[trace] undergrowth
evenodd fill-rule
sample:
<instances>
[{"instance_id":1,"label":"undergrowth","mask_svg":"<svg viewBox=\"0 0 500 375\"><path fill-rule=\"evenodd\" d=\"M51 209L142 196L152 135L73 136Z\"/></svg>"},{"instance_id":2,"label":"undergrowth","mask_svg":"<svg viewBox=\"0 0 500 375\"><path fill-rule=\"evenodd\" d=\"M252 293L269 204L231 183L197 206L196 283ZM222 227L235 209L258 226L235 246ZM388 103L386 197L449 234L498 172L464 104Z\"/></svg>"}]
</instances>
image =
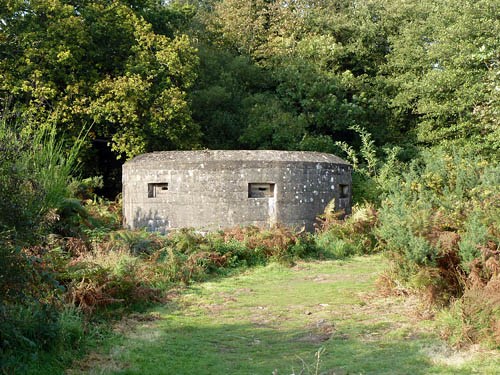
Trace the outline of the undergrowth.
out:
<instances>
[{"instance_id":1,"label":"undergrowth","mask_svg":"<svg viewBox=\"0 0 500 375\"><path fill-rule=\"evenodd\" d=\"M55 361L63 361L68 357L68 349L76 351L82 346L95 324L103 319L118 318L124 314L166 300L170 289L197 281L203 281L239 268L265 264L271 260L291 265L295 260L318 256L320 251L313 235L305 232L298 233L288 228L278 226L265 230L255 227L241 227L205 234L187 228L164 235L139 230L133 231L121 229L121 202L108 202L97 199L85 199L82 197L64 201L55 213L59 217L52 227L52 233L37 244L27 244L17 248L19 259L26 259L25 263L18 263L18 267L24 267L32 283L25 287L36 298L32 304L14 305L7 310L2 304L0 327L2 347L2 372L22 372L26 363L35 363L43 358L45 353L51 353ZM38 353L26 360L24 353Z\"/></svg>"},{"instance_id":2,"label":"undergrowth","mask_svg":"<svg viewBox=\"0 0 500 375\"><path fill-rule=\"evenodd\" d=\"M474 342L488 342L494 346L500 346L500 250L500 168L498 164L463 152L450 153L442 150L423 151L421 159L413 162L391 188L379 211L379 224L375 231L381 245L392 260L393 268L389 278L396 280L408 290L419 294L430 305L449 309L447 318L443 318L445 323L444 335L452 339L457 345Z\"/></svg>"},{"instance_id":3,"label":"undergrowth","mask_svg":"<svg viewBox=\"0 0 500 375\"><path fill-rule=\"evenodd\" d=\"M338 213L327 212L319 218L319 224L315 239L316 245L324 256L328 258L341 259L349 256L358 255L369 254L377 251L377 239L373 231L378 223L378 213L373 204L366 204L362 205L355 205L352 210L352 214L341 220Z\"/></svg>"},{"instance_id":4,"label":"undergrowth","mask_svg":"<svg viewBox=\"0 0 500 375\"><path fill-rule=\"evenodd\" d=\"M16 311L21 327L19 331L2 330L6 361L2 370L7 372L19 370L14 363L21 363L15 349L40 348L42 352L52 352L56 358L65 358L58 348L75 348L84 342L90 328L99 320L118 317L151 304L166 301L170 289L226 274L232 270L275 262L291 265L298 259L315 258L338 258L374 251L375 243L370 230L377 222L376 212L372 206L357 207L347 220L339 220L335 214L326 213L319 222L316 233L300 232L281 226L265 229L252 226L232 228L216 232L202 233L189 229L174 231L166 235L139 230L121 230L121 201L109 202L95 198L90 200L83 194L78 198L65 201L56 213L60 218L52 227L53 231L42 243L18 248L22 257L29 260L34 275L46 275L49 279L38 292L44 304L30 307L29 312ZM33 336L36 340L26 346L10 341L11 337L21 337L23 342L29 342ZM34 314L40 318L24 324L27 314ZM339 250L339 245L348 250Z\"/></svg>"},{"instance_id":5,"label":"undergrowth","mask_svg":"<svg viewBox=\"0 0 500 375\"><path fill-rule=\"evenodd\" d=\"M500 348L500 167L497 154L486 159L464 149L448 148L421 149L412 147L412 161L406 164L400 161L404 150L397 148L383 150L386 156L382 159L369 133L358 127L351 127L360 137L361 146L358 152L345 143L337 143L354 167L353 178L354 201L365 200L344 223L317 235L317 242L334 255L343 256L373 249L383 250L392 262L392 270L381 277L380 285L383 293L418 294L429 309L438 312L443 326L443 336L457 345L482 342ZM364 216L361 227L355 218L359 215Z\"/></svg>"},{"instance_id":6,"label":"undergrowth","mask_svg":"<svg viewBox=\"0 0 500 375\"><path fill-rule=\"evenodd\" d=\"M23 139L2 123L0 138L8 146L0 163L1 192L0 201L0 371L4 373L22 372L27 363L41 361L48 352L55 361L67 361L83 344L98 320L117 317L150 304L165 301L172 288L226 274L235 269L265 264L272 261L291 265L298 259L337 259L384 250L393 263L392 271L381 278L391 292L419 294L429 305L440 308L439 318L443 327L443 336L456 345L483 341L494 347L500 346L500 170L498 164L474 156L440 150L425 151L406 167L397 160L398 149L387 150L385 163L378 159L369 134L360 130L363 163L349 147L343 147L357 167L356 176L364 193L373 203L357 201L350 216L328 210L319 218L315 233L300 232L281 226L265 229L249 226L208 233L185 228L165 235L138 230L122 230L121 201L109 202L95 197L92 190L103 183L100 179L75 180L71 178L71 162L77 160L72 153L69 162L61 156L64 152L51 133L42 137L50 146L30 144L31 138ZM58 154L53 157L33 154L31 147ZM51 174L39 170L47 163L51 164L55 181L48 182Z\"/></svg>"}]
</instances>

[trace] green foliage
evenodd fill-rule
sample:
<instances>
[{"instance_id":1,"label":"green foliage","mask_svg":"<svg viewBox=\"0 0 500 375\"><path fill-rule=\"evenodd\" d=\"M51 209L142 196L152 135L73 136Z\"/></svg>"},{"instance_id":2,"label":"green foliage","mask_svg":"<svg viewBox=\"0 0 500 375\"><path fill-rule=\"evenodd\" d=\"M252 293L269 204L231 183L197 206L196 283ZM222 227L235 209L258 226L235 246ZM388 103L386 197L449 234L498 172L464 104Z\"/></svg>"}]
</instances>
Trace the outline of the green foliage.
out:
<instances>
[{"instance_id":1,"label":"green foliage","mask_svg":"<svg viewBox=\"0 0 500 375\"><path fill-rule=\"evenodd\" d=\"M0 120L0 145L3 149L3 156L0 161L0 246L3 265L0 278L4 278L3 274L11 274L9 267L19 271L26 262L22 260L20 248L37 240L37 235L41 234L58 220L58 211L62 208L69 193L68 183L76 166L76 159L82 141L77 141L69 152L65 152L62 143L56 140L54 130L39 130L33 134L19 134L14 126L10 125L4 120ZM2 301L5 296L1 295Z\"/></svg>"},{"instance_id":2,"label":"green foliage","mask_svg":"<svg viewBox=\"0 0 500 375\"><path fill-rule=\"evenodd\" d=\"M499 194L497 177L490 179L492 175L498 175L498 165L492 164L477 156L458 152L451 156L445 152L436 149L431 151L423 151L421 160L414 161L390 191L380 210L380 224L376 232L383 244L393 256L399 277L407 281L420 271L420 267L437 267L439 276L458 293L462 291L461 279L473 276L470 266L475 262L484 262L492 256L485 248L498 247L499 241L495 222L498 218L498 205L493 202L498 200Z\"/></svg>"},{"instance_id":3,"label":"green foliage","mask_svg":"<svg viewBox=\"0 0 500 375\"><path fill-rule=\"evenodd\" d=\"M87 199L91 199L95 197L95 190L103 187L104 183L103 176L94 176L90 177L81 179L73 179L70 186L71 192L71 196L75 197L81 200Z\"/></svg>"},{"instance_id":4,"label":"green foliage","mask_svg":"<svg viewBox=\"0 0 500 375\"><path fill-rule=\"evenodd\" d=\"M475 210L467 219L464 224L463 232L459 246L461 262L461 267L468 272L470 272L470 264L476 259L481 258L481 253L480 246L486 244L489 238L488 231L488 226L481 222L480 217L484 216Z\"/></svg>"},{"instance_id":5,"label":"green foliage","mask_svg":"<svg viewBox=\"0 0 500 375\"><path fill-rule=\"evenodd\" d=\"M371 134L363 128L353 125L349 129L359 136L361 144L358 152L346 142L340 141L335 142L335 146L343 152L347 161L352 165L353 169L352 177L353 185L353 202L360 204L364 202L380 203L386 191L390 190L392 185L396 182L398 170L402 164L398 157L402 150L399 146L385 147L383 150L385 157L380 157L379 153Z\"/></svg>"},{"instance_id":6,"label":"green foliage","mask_svg":"<svg viewBox=\"0 0 500 375\"><path fill-rule=\"evenodd\" d=\"M167 248L156 256L158 264L155 268L155 273L164 278L166 283L181 282L188 283L193 275L193 268L188 269L185 265L188 256L171 248ZM159 280L160 282L164 280Z\"/></svg>"},{"instance_id":7,"label":"green foliage","mask_svg":"<svg viewBox=\"0 0 500 375\"><path fill-rule=\"evenodd\" d=\"M364 5L346 4L337 8L321 3L312 4L308 1L295 1L287 7L278 2L260 1L250 3L238 0L213 1L212 8L201 10L201 28L208 42L240 54L247 58L270 78L261 88L252 86L245 92L249 103L256 102L246 110L240 124L246 131L240 139L239 147L289 149L312 149L310 140L321 140L320 148L312 150L333 151L331 139L350 139L350 134L346 134L346 129L353 125L363 126L376 136L377 141L394 135L398 132L388 123L389 113L380 91L384 89L383 81L374 77L386 54L387 44L383 39L386 33L375 21L379 16L374 9ZM262 73L256 76L262 80Z\"/></svg>"},{"instance_id":8,"label":"green foliage","mask_svg":"<svg viewBox=\"0 0 500 375\"><path fill-rule=\"evenodd\" d=\"M45 195L43 190L38 188L38 181L33 176L36 172L32 162L28 148L30 139L18 135L14 128L7 124L6 120L0 120L0 146L2 149L2 157L0 161L0 233L12 235L20 235L22 236L30 230L36 229L42 220L43 212L41 212L41 206Z\"/></svg>"},{"instance_id":9,"label":"green foliage","mask_svg":"<svg viewBox=\"0 0 500 375\"><path fill-rule=\"evenodd\" d=\"M0 324L0 370L5 373L31 373L31 363L40 359L45 351L58 361L68 362L69 354L81 349L81 345L85 342L85 323L81 314L73 308L66 308L60 311L51 304L35 303L30 304L3 306L1 311Z\"/></svg>"},{"instance_id":10,"label":"green foliage","mask_svg":"<svg viewBox=\"0 0 500 375\"><path fill-rule=\"evenodd\" d=\"M321 254L327 258L342 259L350 256L367 254L372 253L377 250L377 242L373 231L378 222L377 212L373 205L369 204L365 204L361 206L354 206L352 214L343 220L338 220L338 213L327 212L320 217L321 221L321 225L315 236L315 243Z\"/></svg>"},{"instance_id":11,"label":"green foliage","mask_svg":"<svg viewBox=\"0 0 500 375\"><path fill-rule=\"evenodd\" d=\"M111 246L115 246L115 244L120 248L124 248L129 252L134 255L146 254L151 253L156 250L160 248L160 240L153 235L155 234L148 233L145 231L134 231L122 230L120 231L115 231L110 233L110 240Z\"/></svg>"},{"instance_id":12,"label":"green foliage","mask_svg":"<svg viewBox=\"0 0 500 375\"><path fill-rule=\"evenodd\" d=\"M301 232L297 233L289 228L278 226L272 228L268 230L263 230L259 228L250 226L246 228L237 228L223 232L225 242L237 240L243 243L246 249L246 253L238 253L238 260L244 260L246 264L251 265L264 263L270 260L286 263L292 263L296 259L307 257L317 253L317 249L314 244L313 239L306 233Z\"/></svg>"},{"instance_id":13,"label":"green foliage","mask_svg":"<svg viewBox=\"0 0 500 375\"><path fill-rule=\"evenodd\" d=\"M333 231L329 231L318 235L316 241L317 246L322 250L327 258L338 259L342 259L346 258L355 254L357 249L345 240L338 237L337 234L332 232Z\"/></svg>"},{"instance_id":14,"label":"green foliage","mask_svg":"<svg viewBox=\"0 0 500 375\"><path fill-rule=\"evenodd\" d=\"M36 235L54 227L69 224L64 222L65 216L71 209L71 201L67 199L71 194L69 183L72 175L76 173L79 165L77 158L80 153L84 141L83 137L75 139L70 149L66 149L65 143L57 139L55 126L44 128L30 132L22 132L20 126L12 125L5 119L0 119L0 144L3 149L5 157L0 161L0 202L0 232L5 232L21 241L25 240L29 242L35 239Z\"/></svg>"},{"instance_id":15,"label":"green foliage","mask_svg":"<svg viewBox=\"0 0 500 375\"><path fill-rule=\"evenodd\" d=\"M475 287L467 290L462 298L453 302L450 307L441 311L438 315L437 320L440 326L442 335L451 342L454 346L458 347L466 345L471 342L480 342L493 349L498 349L500 343L498 322L500 318L500 301L498 297L498 282L479 288Z\"/></svg>"},{"instance_id":16,"label":"green foliage","mask_svg":"<svg viewBox=\"0 0 500 375\"><path fill-rule=\"evenodd\" d=\"M427 1L404 5L414 16L402 21L398 33L391 36L391 52L388 56L386 68L390 75L388 80L394 87L395 96L391 103L398 113L407 118L400 119L406 122L415 120L415 130L418 140L427 144L466 144L478 151L485 153L498 152L498 116L494 119L490 117L495 111L494 107L498 99L493 97L491 92L492 76L498 83L498 35L500 28L496 7L489 1L463 1L459 4L447 0L436 3ZM400 16L398 11L393 17L397 20Z\"/></svg>"},{"instance_id":17,"label":"green foliage","mask_svg":"<svg viewBox=\"0 0 500 375\"><path fill-rule=\"evenodd\" d=\"M361 2L333 2L298 0L286 5L275 1L244 1L240 0L163 2L156 0L84 1L41 0L31 2L11 1L2 6L0 40L0 110L10 109L14 117L25 119L28 129L55 123L59 134L64 133L69 143L86 124L94 123L90 138L100 142L86 145L85 163L90 175L114 173L94 161L108 142L115 156L132 156L145 151L200 148L267 148L339 152L334 142L343 141L368 156L366 145L356 128L368 132L377 150L399 146L411 158L416 145L437 145L465 147L497 159L499 146L498 99L498 19L492 2L468 0L457 5L450 0L435 3L428 0L413 4L392 0L373 0ZM373 179L373 164L366 165L371 177L356 176L356 201L374 201L386 189L371 188L381 183Z\"/></svg>"},{"instance_id":18,"label":"green foliage","mask_svg":"<svg viewBox=\"0 0 500 375\"><path fill-rule=\"evenodd\" d=\"M121 198L111 201L98 197L96 197L92 200L85 200L85 210L92 219L91 221L92 225L82 228L82 231L90 237L97 240L102 238L109 230L116 230L122 227L123 220L122 215L122 203Z\"/></svg>"},{"instance_id":19,"label":"green foliage","mask_svg":"<svg viewBox=\"0 0 500 375\"><path fill-rule=\"evenodd\" d=\"M200 62L198 78L190 94L192 103L193 119L200 125L203 135L203 144L209 148L220 149L237 149L241 147L239 139L248 125L249 120L248 116L253 107L253 103L258 100L252 98L254 94L266 89L270 84L268 74L258 67L246 56L238 55L232 52L210 44L204 32L197 36L200 40L198 51Z\"/></svg>"},{"instance_id":20,"label":"green foliage","mask_svg":"<svg viewBox=\"0 0 500 375\"><path fill-rule=\"evenodd\" d=\"M18 128L1 119L0 124L0 146L2 150L0 161L0 336L0 356L6 360L8 370L10 355L17 350L30 348L31 351L40 348L46 350L56 347L60 339L59 315L53 299L60 292L59 283L53 278L52 266L43 262L35 245L29 249L24 248L39 241L60 218L60 213L69 194L68 184L75 169L77 157L82 141L78 139L68 153L62 143L56 139L54 129L40 129L31 133L20 133Z\"/></svg>"},{"instance_id":21,"label":"green foliage","mask_svg":"<svg viewBox=\"0 0 500 375\"><path fill-rule=\"evenodd\" d=\"M108 227L106 231L94 229L82 231L90 238L66 237L55 237L47 247L31 249L31 255L40 265L40 270L47 274L58 287L58 294L67 303L81 311L88 317L98 314L126 311L137 305L157 301L170 286L180 283L188 284L192 282L205 280L212 275L226 273L229 269L264 264L272 260L290 264L295 260L316 255L317 248L311 235L304 233L296 233L289 229L280 227L264 230L255 227L241 228L219 232L204 234L188 229L172 232L167 237L143 231L113 230ZM104 206L101 210L104 216L108 214ZM99 218L93 218L94 222L99 222ZM91 211L91 215L96 215L96 211Z\"/></svg>"},{"instance_id":22,"label":"green foliage","mask_svg":"<svg viewBox=\"0 0 500 375\"><path fill-rule=\"evenodd\" d=\"M68 186L71 176L75 174L78 167L78 158L85 138L85 134L80 133L79 137L72 142L71 147L67 152L65 144L57 139L55 125L47 130L35 131L30 140L34 145L27 149L28 153L20 159L20 161L29 164L23 168L33 168L34 176L31 176L40 184L36 187L46 193L43 200L43 205L40 209L43 213L51 209L59 209L64 203L65 198L69 197L70 193Z\"/></svg>"},{"instance_id":23,"label":"green foliage","mask_svg":"<svg viewBox=\"0 0 500 375\"><path fill-rule=\"evenodd\" d=\"M2 348L26 349L29 348L33 350L39 347L43 349L51 348L59 335L58 314L54 307L48 304L34 303L34 304L22 306L20 305L7 307L4 312L4 319L2 319Z\"/></svg>"},{"instance_id":24,"label":"green foliage","mask_svg":"<svg viewBox=\"0 0 500 375\"><path fill-rule=\"evenodd\" d=\"M0 31L0 75L1 111L9 110L16 116L30 123L26 126L34 128L48 124L56 124L59 133L64 132L69 139L78 135L85 124L94 123L91 137L109 140L116 153L130 157L147 150L189 148L198 145L199 129L192 121L186 91L193 83L196 76L197 58L188 36L175 32L190 19L192 11L178 5L166 6L155 0L130 3L126 1L80 1L74 2L41 0L30 2L9 2L4 8L1 17L3 25Z\"/></svg>"},{"instance_id":25,"label":"green foliage","mask_svg":"<svg viewBox=\"0 0 500 375\"><path fill-rule=\"evenodd\" d=\"M196 30L205 37L205 42L216 46L222 51L233 51L261 68L272 77L271 86L263 87L258 93L267 99L255 108L263 121L252 120L252 112L243 111L240 123L245 132L238 147L293 149L304 148L296 140L327 137L354 143L353 134L347 130L352 126L359 126L370 132L376 145L398 144L403 146L419 144L437 144L466 146L485 154L498 151L498 95L494 94L498 83L498 37L499 26L494 7L489 1L466 1L457 6L451 1L442 1L437 4L426 1L415 4L404 4L395 0L377 0L359 3L295 1L285 6L280 2L225 0L198 3L200 12ZM242 95L251 96L256 92L243 87ZM272 140L276 136L281 137L279 142Z\"/></svg>"},{"instance_id":26,"label":"green foliage","mask_svg":"<svg viewBox=\"0 0 500 375\"><path fill-rule=\"evenodd\" d=\"M80 311L75 308L71 307L67 307L59 314L60 338L61 348L65 348L78 349L84 341L86 333L84 320Z\"/></svg>"},{"instance_id":27,"label":"green foliage","mask_svg":"<svg viewBox=\"0 0 500 375\"><path fill-rule=\"evenodd\" d=\"M239 140L243 147L253 149L257 148L266 149L298 149L302 138L306 133L306 125L304 120L301 116L297 116L283 108L279 100L268 94L257 94L246 100L245 105L248 109L247 115L248 121L247 127Z\"/></svg>"},{"instance_id":28,"label":"green foliage","mask_svg":"<svg viewBox=\"0 0 500 375\"><path fill-rule=\"evenodd\" d=\"M394 274L409 287L427 291L431 298L445 300L465 294L460 305L465 338L492 336L498 305L491 304L500 235L499 181L499 146L498 43L499 25L496 6L487 0L402 2L398 0L373 0L357 2L299 0L285 3L265 0L178 1L142 0L95 1L40 0L3 2L0 6L0 232L0 301L2 350L61 342L76 340L81 336L78 315L59 315L53 304L65 289L68 300L87 313L158 299L157 287L200 280L234 267L263 264L273 259L288 264L299 258L321 254L340 258L386 248L394 261ZM199 148L257 148L342 152L353 166L354 201L359 205L345 222L325 215L322 228L314 237L282 229L241 228L205 236L188 229L166 237L121 230L120 202L105 202L94 194L110 176L69 182L81 150L85 169L95 175L110 155L101 155L97 144L113 149L114 156L130 157L146 151ZM83 144L80 135L87 124L93 124L89 137L97 142ZM31 312L37 316L32 326L23 320ZM380 213L364 202L382 203ZM420 151L423 144L444 147ZM44 238L50 230L58 234Z\"/></svg>"},{"instance_id":29,"label":"green foliage","mask_svg":"<svg viewBox=\"0 0 500 375\"><path fill-rule=\"evenodd\" d=\"M69 194L68 181L77 166L77 159L82 143L83 137L76 140L69 152L65 149L64 144L56 139L55 128L47 129L41 129L30 134L20 133L20 127L10 125L3 118L0 122L0 140L5 156L2 160L2 168L1 178L5 179L2 184L2 194L5 194L3 204L11 204L13 207L3 209L6 217L11 209L16 211L10 213L23 216L22 210L33 215L44 215L51 209L59 209ZM23 205L16 205L16 194L28 201ZM32 227L38 225L28 219L28 224ZM21 206L16 210L16 206Z\"/></svg>"}]
</instances>

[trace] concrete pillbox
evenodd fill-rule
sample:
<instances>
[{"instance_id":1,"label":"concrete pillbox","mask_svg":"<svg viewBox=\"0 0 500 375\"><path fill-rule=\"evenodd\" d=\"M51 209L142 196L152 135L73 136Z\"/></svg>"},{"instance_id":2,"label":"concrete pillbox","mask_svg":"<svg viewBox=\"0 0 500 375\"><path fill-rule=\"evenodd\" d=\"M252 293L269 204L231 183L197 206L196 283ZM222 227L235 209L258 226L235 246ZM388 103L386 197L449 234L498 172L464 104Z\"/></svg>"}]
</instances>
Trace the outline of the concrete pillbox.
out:
<instances>
[{"instance_id":1,"label":"concrete pillbox","mask_svg":"<svg viewBox=\"0 0 500 375\"><path fill-rule=\"evenodd\" d=\"M171 151L150 153L137 156L123 165L123 198L124 226L131 229L146 227L150 230L164 232L174 228L191 227L203 230L212 230L240 225L254 225L266 227L276 224L312 229L316 216L322 213L329 202L335 199L335 209L351 213L351 166L343 160L331 154L311 152L258 150L250 151L205 150L201 151Z\"/></svg>"}]
</instances>

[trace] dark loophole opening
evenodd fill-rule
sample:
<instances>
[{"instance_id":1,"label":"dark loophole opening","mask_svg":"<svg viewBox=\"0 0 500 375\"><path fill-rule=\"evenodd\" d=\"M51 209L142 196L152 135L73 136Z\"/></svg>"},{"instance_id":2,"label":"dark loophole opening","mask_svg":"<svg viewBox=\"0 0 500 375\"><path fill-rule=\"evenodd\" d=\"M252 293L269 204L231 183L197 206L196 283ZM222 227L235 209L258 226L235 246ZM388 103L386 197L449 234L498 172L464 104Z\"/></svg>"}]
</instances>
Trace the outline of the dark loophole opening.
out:
<instances>
[{"instance_id":1,"label":"dark loophole opening","mask_svg":"<svg viewBox=\"0 0 500 375\"><path fill-rule=\"evenodd\" d=\"M339 198L348 198L349 196L349 185L345 185L341 184L339 186Z\"/></svg>"},{"instance_id":2,"label":"dark loophole opening","mask_svg":"<svg viewBox=\"0 0 500 375\"><path fill-rule=\"evenodd\" d=\"M274 183L249 183L248 186L248 197L251 198L265 198L274 197L274 193L275 185Z\"/></svg>"},{"instance_id":3,"label":"dark loophole opening","mask_svg":"<svg viewBox=\"0 0 500 375\"><path fill-rule=\"evenodd\" d=\"M159 196L166 195L167 191L169 190L168 187L168 183L148 183L148 198L154 198Z\"/></svg>"}]
</instances>

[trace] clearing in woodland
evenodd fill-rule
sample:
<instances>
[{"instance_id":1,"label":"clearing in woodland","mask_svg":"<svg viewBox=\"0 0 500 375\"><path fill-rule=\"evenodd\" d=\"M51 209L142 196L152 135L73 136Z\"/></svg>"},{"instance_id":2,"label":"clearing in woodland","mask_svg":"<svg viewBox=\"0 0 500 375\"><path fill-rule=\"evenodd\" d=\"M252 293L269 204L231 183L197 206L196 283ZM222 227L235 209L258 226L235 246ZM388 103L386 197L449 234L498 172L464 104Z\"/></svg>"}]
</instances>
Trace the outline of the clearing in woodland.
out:
<instances>
[{"instance_id":1,"label":"clearing in woodland","mask_svg":"<svg viewBox=\"0 0 500 375\"><path fill-rule=\"evenodd\" d=\"M99 351L92 353L68 370L66 374L233 374L331 374L495 374L500 366L499 353L482 350L476 347L461 351L454 350L440 340L432 321L423 319L416 299L391 296L378 296L375 286L376 279L387 266L387 262L380 254L339 261L298 262L293 268L274 264L249 270L238 275L193 285L172 293L167 304L153 308L146 313L129 316L115 326L116 335L107 341Z\"/></svg>"}]
</instances>

